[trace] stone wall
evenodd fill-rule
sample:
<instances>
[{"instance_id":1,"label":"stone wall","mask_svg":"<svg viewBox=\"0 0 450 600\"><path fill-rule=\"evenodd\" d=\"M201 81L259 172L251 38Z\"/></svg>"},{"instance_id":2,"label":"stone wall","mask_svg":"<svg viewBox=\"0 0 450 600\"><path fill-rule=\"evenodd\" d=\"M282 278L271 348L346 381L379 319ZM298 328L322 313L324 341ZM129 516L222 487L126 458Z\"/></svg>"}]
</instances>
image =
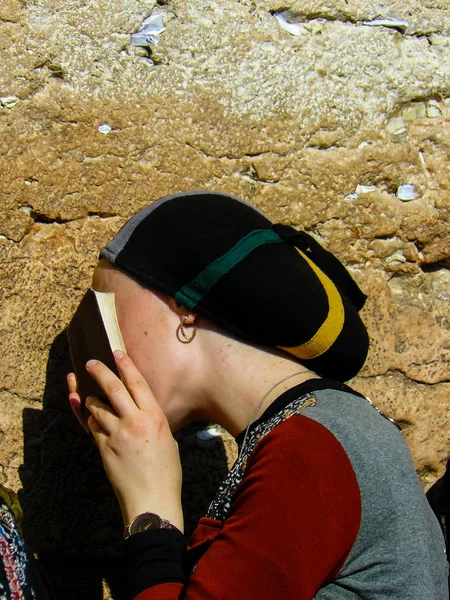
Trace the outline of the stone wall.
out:
<instances>
[{"instance_id":1,"label":"stone wall","mask_svg":"<svg viewBox=\"0 0 450 600\"><path fill-rule=\"evenodd\" d=\"M17 489L22 488L32 548L43 553L61 549L78 560L102 551L117 536L118 520L111 526L110 511L116 510L94 449L89 448L67 411L64 383L67 355L61 333L89 283L99 250L129 216L153 200L174 191L204 188L232 192L264 209L272 219L307 229L343 260L369 297L364 315L373 342L367 364L352 384L401 422L423 484L427 487L441 472L448 456L450 324L449 156L450 152L450 7L447 0L311 0L279 2L272 0L140 0L2 0L0 6L0 43L3 51L0 75L0 277L1 285L0 480ZM131 45L130 37L150 14L159 12L166 28L148 49ZM95 526L87 537L83 507L93 507ZM101 564L92 587L87 598L101 598Z\"/></svg>"}]
</instances>

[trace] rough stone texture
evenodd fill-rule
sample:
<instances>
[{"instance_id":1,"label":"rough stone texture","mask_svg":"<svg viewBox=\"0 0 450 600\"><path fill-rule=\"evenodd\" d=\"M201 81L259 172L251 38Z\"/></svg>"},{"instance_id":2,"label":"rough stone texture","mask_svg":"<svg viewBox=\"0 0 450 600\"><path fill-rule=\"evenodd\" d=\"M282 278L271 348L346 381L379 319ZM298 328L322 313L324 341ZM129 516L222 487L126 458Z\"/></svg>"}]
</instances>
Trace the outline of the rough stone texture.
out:
<instances>
[{"instance_id":1,"label":"rough stone texture","mask_svg":"<svg viewBox=\"0 0 450 600\"><path fill-rule=\"evenodd\" d=\"M450 144L450 9L447 0L303 0L287 2L238 0L177 1L123 0L114 3L101 0L2 0L0 7L0 43L3 59L0 75L0 277L1 285L0 480L22 491L31 548L45 554L60 598L103 598L102 578L107 580L113 598L121 598L112 563L120 528L115 505L94 450L67 413L63 378L68 358L61 333L89 282L99 249L131 214L159 196L179 190L203 188L233 192L263 208L271 218L307 229L343 260L369 296L364 315L373 342L367 365L353 384L401 422L425 487L441 474L448 455L450 324L449 162ZM192 523L223 472L225 451L216 445L200 448L186 441L186 500ZM130 46L130 36L153 10L160 12L167 28L152 51ZM407 29L366 24L378 18L395 18L410 23ZM405 203L395 195L401 184L414 184L415 199ZM285 31L273 14L280 12L297 29L298 37ZM202 495L194 466L199 463L210 491ZM75 570L85 575L71 592ZM97 130L104 123L112 128L106 136ZM86 532L86 513L93 524Z\"/></svg>"}]
</instances>

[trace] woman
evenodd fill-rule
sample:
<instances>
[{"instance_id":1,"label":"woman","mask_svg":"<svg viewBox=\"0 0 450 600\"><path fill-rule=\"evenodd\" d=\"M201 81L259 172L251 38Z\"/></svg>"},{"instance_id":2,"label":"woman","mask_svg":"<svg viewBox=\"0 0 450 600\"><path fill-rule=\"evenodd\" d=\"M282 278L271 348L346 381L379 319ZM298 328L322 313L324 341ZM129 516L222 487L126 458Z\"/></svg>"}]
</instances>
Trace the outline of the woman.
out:
<instances>
[{"instance_id":1,"label":"woman","mask_svg":"<svg viewBox=\"0 0 450 600\"><path fill-rule=\"evenodd\" d=\"M121 507L124 520L128 597L137 600L268 598L322 599L391 598L445 600L447 571L442 534L417 480L410 455L401 433L363 397L343 384L363 367L369 340L358 313L366 299L343 266L308 235L283 225L273 225L259 210L227 194L193 192L166 197L134 216L103 251L92 282L95 290L115 292L118 318L128 355L117 351L115 357L123 383L99 361L89 361L87 368L103 389L112 406L92 397L85 400L91 415L88 422ZM181 506L181 472L178 449L171 432L196 419L219 423L238 439L239 457L186 547ZM69 376L70 403L79 417L81 404L73 374Z\"/></svg>"}]
</instances>

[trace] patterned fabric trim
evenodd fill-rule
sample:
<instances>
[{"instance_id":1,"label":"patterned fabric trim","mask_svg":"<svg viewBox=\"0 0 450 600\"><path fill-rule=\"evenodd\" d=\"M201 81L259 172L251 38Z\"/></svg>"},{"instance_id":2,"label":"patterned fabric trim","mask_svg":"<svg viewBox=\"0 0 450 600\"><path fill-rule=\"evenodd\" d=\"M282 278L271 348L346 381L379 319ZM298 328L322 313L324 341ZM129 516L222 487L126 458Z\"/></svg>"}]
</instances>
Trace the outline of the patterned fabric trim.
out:
<instances>
[{"instance_id":1,"label":"patterned fabric trim","mask_svg":"<svg viewBox=\"0 0 450 600\"><path fill-rule=\"evenodd\" d=\"M256 425L250 430L244 447L241 448L237 459L226 478L219 488L218 492L209 507L206 516L208 518L224 521L228 515L236 488L243 479L248 460L260 439L272 431L275 427L283 422L290 417L298 414L306 408L311 407L316 405L316 399L312 393L308 393L294 400L289 404L269 419Z\"/></svg>"},{"instance_id":2,"label":"patterned fabric trim","mask_svg":"<svg viewBox=\"0 0 450 600\"><path fill-rule=\"evenodd\" d=\"M27 579L29 563L25 548L24 543L17 529L17 525L12 512L2 501L0 504L0 600L35 600L36 596Z\"/></svg>"}]
</instances>

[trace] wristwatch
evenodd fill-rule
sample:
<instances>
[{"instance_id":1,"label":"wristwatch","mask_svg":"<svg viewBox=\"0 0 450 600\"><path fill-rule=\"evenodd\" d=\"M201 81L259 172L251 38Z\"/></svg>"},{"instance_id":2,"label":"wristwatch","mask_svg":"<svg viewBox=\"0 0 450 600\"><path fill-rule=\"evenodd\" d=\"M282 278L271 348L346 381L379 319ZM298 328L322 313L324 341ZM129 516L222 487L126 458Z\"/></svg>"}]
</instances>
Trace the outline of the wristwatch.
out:
<instances>
[{"instance_id":1,"label":"wristwatch","mask_svg":"<svg viewBox=\"0 0 450 600\"><path fill-rule=\"evenodd\" d=\"M125 527L124 532L124 538L126 539L132 535L138 533L150 530L159 529L173 529L179 531L177 527L173 525L170 521L163 519L157 514L149 512L145 512L135 517L130 524Z\"/></svg>"}]
</instances>

